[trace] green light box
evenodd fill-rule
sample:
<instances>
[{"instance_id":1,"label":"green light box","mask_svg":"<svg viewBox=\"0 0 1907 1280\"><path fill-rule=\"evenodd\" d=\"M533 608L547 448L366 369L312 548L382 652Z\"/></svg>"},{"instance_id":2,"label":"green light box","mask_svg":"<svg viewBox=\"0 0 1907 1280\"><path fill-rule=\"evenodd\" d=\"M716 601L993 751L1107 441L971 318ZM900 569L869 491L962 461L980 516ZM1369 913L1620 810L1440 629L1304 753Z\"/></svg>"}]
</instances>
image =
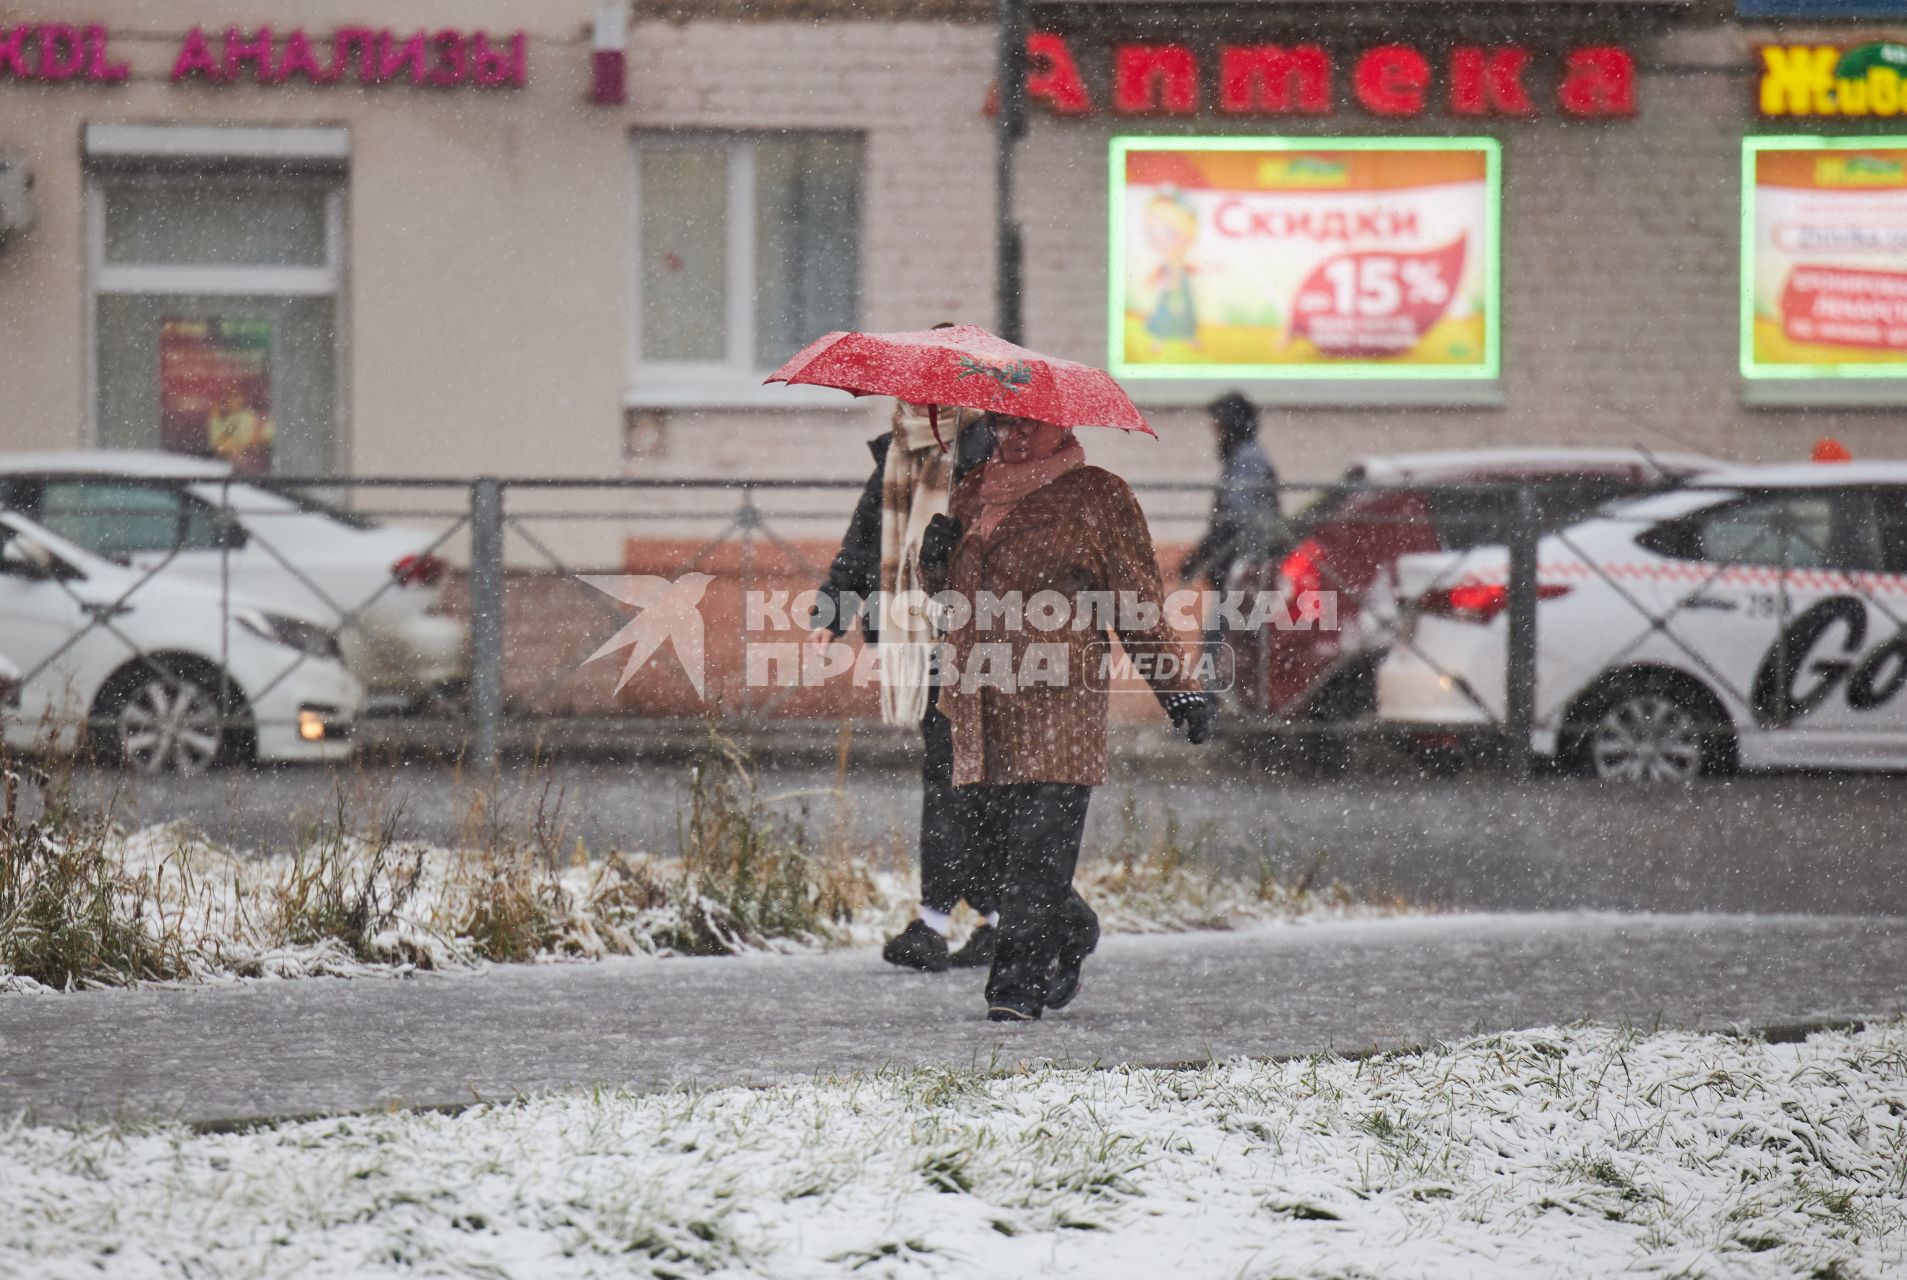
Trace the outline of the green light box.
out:
<instances>
[{"instance_id":1,"label":"green light box","mask_svg":"<svg viewBox=\"0 0 1907 1280\"><path fill-rule=\"evenodd\" d=\"M1745 379L1907 379L1907 136L1848 137L1760 136L1743 138L1739 333L1741 374Z\"/></svg>"},{"instance_id":2,"label":"green light box","mask_svg":"<svg viewBox=\"0 0 1907 1280\"><path fill-rule=\"evenodd\" d=\"M1225 137L1115 137L1109 151L1108 366L1117 377L1136 380L1494 380L1500 372L1500 143L1482 137Z\"/></svg>"}]
</instances>

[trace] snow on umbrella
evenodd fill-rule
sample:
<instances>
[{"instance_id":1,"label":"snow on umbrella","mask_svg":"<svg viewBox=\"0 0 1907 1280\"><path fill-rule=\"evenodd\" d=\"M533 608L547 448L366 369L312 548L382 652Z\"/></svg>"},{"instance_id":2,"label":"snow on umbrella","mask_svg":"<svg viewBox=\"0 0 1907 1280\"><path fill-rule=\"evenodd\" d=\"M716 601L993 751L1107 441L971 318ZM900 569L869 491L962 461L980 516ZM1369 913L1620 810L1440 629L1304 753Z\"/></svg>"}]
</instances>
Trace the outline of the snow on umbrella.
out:
<instances>
[{"instance_id":1,"label":"snow on umbrella","mask_svg":"<svg viewBox=\"0 0 1907 1280\"><path fill-rule=\"evenodd\" d=\"M807 345L764 381L825 386L861 395L891 395L916 404L953 406L1014 415L1064 427L1105 426L1157 436L1127 395L1108 372L1071 361L1044 356L1008 342L972 324L947 328L893 333L833 332Z\"/></svg>"}]
</instances>

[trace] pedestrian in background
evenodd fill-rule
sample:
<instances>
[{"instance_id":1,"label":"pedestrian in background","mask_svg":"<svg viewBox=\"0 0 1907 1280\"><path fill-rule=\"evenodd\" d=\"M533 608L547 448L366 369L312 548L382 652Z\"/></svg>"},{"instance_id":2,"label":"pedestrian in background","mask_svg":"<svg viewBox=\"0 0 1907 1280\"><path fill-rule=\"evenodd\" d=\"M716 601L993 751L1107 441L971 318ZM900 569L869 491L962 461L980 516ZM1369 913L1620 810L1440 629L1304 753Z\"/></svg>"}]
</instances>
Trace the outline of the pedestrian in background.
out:
<instances>
[{"instance_id":1,"label":"pedestrian in background","mask_svg":"<svg viewBox=\"0 0 1907 1280\"><path fill-rule=\"evenodd\" d=\"M859 619L867 642L879 647L882 715L886 724L918 725L923 735L922 804L918 848L921 888L915 919L883 946L883 959L898 966L930 972L987 965L992 960L997 914L997 888L992 851L978 841L974 824L952 782L953 750L949 720L936 706L938 691L930 677L936 639L919 609L921 540L931 519L948 511L952 485L991 453L993 440L978 411L896 402L889 432L868 443L875 463L820 593L832 607L827 624L811 626L810 641L821 646L839 639ZM984 918L959 952L950 951L951 913L962 899ZM875 609L861 608L879 592Z\"/></svg>"},{"instance_id":2,"label":"pedestrian in background","mask_svg":"<svg viewBox=\"0 0 1907 1280\"><path fill-rule=\"evenodd\" d=\"M1220 471L1207 530L1180 566L1179 579L1189 584L1203 583L1222 590L1233 564L1254 562L1269 554L1273 534L1282 522L1277 473L1258 441L1257 409L1243 394L1234 391L1217 398L1207 407L1218 450Z\"/></svg>"},{"instance_id":3,"label":"pedestrian in background","mask_svg":"<svg viewBox=\"0 0 1907 1280\"><path fill-rule=\"evenodd\" d=\"M948 635L956 675L941 696L953 728L954 782L1000 861L1000 921L986 993L989 1020L1028 1021L1071 1002L1078 989L1081 964L1098 943L1098 918L1072 887L1091 791L1106 775L1107 688L1099 665L1110 653L1103 621L1095 630L1075 625L1091 606L1084 593L1109 593L1133 607L1114 610L1114 626L1127 653L1183 654L1163 610L1160 575L1146 522L1130 487L1110 472L1088 465L1072 431L1027 419L994 414L995 457L955 487L950 514L932 521L921 552L929 588L976 602L984 593L1030 601L1044 591L1068 598L1073 615L1060 627L982 627L978 609L967 609ZM1216 712L1182 660L1144 668L1157 698L1194 743L1206 741ZM996 646L994 671L1027 672L1030 645L1064 653L1064 668L1042 683L1004 688L972 680L977 645Z\"/></svg>"}]
</instances>

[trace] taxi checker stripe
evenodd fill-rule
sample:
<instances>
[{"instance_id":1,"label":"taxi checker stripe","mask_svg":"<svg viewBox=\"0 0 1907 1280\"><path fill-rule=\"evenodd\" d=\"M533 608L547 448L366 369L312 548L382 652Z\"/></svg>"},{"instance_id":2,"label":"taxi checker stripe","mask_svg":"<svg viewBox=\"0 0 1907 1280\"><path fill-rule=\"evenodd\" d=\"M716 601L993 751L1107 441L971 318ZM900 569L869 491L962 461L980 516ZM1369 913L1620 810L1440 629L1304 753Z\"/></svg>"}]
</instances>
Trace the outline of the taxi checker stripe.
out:
<instances>
[{"instance_id":1,"label":"taxi checker stripe","mask_svg":"<svg viewBox=\"0 0 1907 1280\"><path fill-rule=\"evenodd\" d=\"M1546 562L1538 566L1538 579L1589 579L1599 576L1628 581L1710 583L1735 586L1779 587L1783 582L1809 590L1899 595L1907 596L1907 575L1797 567L1784 570L1778 566L1748 565L1711 566L1703 562L1593 562L1578 560ZM1461 580L1465 583L1494 583L1507 581L1507 568L1467 572Z\"/></svg>"}]
</instances>

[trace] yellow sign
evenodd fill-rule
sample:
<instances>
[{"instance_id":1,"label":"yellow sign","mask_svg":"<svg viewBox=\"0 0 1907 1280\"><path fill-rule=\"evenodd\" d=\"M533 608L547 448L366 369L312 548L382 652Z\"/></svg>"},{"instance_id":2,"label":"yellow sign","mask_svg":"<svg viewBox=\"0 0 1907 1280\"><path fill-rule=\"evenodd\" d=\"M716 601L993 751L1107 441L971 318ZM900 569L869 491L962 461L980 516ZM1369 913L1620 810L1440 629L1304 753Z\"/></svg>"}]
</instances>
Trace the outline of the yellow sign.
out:
<instances>
[{"instance_id":1,"label":"yellow sign","mask_svg":"<svg viewBox=\"0 0 1907 1280\"><path fill-rule=\"evenodd\" d=\"M1879 41L1848 47L1829 45L1764 45L1761 49L1763 68L1759 91L1759 112L1766 117L1827 117L1892 118L1907 110L1907 44Z\"/></svg>"}]
</instances>

